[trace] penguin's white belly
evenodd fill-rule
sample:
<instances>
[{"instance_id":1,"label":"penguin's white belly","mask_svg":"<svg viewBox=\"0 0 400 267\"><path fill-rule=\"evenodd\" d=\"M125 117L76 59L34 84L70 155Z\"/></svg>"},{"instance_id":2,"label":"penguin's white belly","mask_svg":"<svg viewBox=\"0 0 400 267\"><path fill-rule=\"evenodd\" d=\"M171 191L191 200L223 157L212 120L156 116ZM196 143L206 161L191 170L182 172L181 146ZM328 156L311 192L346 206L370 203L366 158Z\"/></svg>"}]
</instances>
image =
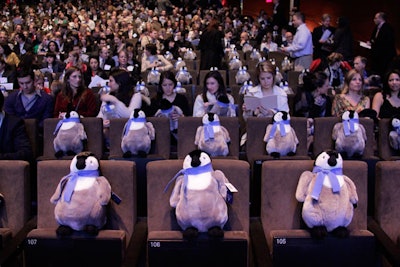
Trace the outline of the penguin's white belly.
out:
<instances>
[{"instance_id":1,"label":"penguin's white belly","mask_svg":"<svg viewBox=\"0 0 400 267\"><path fill-rule=\"evenodd\" d=\"M327 175L325 175L323 183L324 186L328 188L332 188L332 186L330 180ZM344 183L343 175L337 175L337 178L339 182L340 187L341 187L345 184Z\"/></svg>"},{"instance_id":2,"label":"penguin's white belly","mask_svg":"<svg viewBox=\"0 0 400 267\"><path fill-rule=\"evenodd\" d=\"M207 172L209 173L205 173L196 175L190 175L188 176L187 189L194 190L203 190L207 188L211 183L212 179L213 179L211 173Z\"/></svg>"},{"instance_id":3,"label":"penguin's white belly","mask_svg":"<svg viewBox=\"0 0 400 267\"><path fill-rule=\"evenodd\" d=\"M129 130L136 130L141 129L145 127L144 123L132 123L130 126Z\"/></svg>"},{"instance_id":4,"label":"penguin's white belly","mask_svg":"<svg viewBox=\"0 0 400 267\"><path fill-rule=\"evenodd\" d=\"M76 124L76 122L66 122L62 123L62 124L60 128L60 130L68 130L75 126Z\"/></svg>"},{"instance_id":5,"label":"penguin's white belly","mask_svg":"<svg viewBox=\"0 0 400 267\"><path fill-rule=\"evenodd\" d=\"M95 182L96 179L92 177L79 177L79 178L77 182L74 190L77 191L85 190L91 187L92 187Z\"/></svg>"}]
</instances>

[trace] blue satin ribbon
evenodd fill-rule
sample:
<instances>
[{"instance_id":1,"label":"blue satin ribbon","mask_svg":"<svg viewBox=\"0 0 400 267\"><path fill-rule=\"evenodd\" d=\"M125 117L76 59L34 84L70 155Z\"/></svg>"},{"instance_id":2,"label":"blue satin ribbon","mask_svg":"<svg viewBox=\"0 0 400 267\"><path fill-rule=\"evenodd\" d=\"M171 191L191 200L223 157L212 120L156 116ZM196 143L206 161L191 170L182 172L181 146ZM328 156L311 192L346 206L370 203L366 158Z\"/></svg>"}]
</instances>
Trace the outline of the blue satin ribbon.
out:
<instances>
[{"instance_id":1,"label":"blue satin ribbon","mask_svg":"<svg viewBox=\"0 0 400 267\"><path fill-rule=\"evenodd\" d=\"M344 132L345 136L351 135L350 134L355 132L355 123L359 123L359 119L354 118L347 120L343 120L343 124Z\"/></svg>"},{"instance_id":2,"label":"blue satin ribbon","mask_svg":"<svg viewBox=\"0 0 400 267\"><path fill-rule=\"evenodd\" d=\"M188 175L196 175L207 172L212 172L213 170L212 165L213 164L209 163L203 166L194 167L185 169L181 169L167 184L164 190L164 194L167 191L172 182L176 180L180 175L184 175L183 185L185 190L186 190L187 181L188 179Z\"/></svg>"},{"instance_id":3,"label":"blue satin ribbon","mask_svg":"<svg viewBox=\"0 0 400 267\"><path fill-rule=\"evenodd\" d=\"M123 135L124 136L129 132L130 126L133 122L140 122L145 123L147 122L146 118L131 118L127 121L126 125Z\"/></svg>"},{"instance_id":4,"label":"blue satin ribbon","mask_svg":"<svg viewBox=\"0 0 400 267\"><path fill-rule=\"evenodd\" d=\"M313 172L317 174L316 180L312 191L311 196L313 199L318 200L323 186L323 183L325 175L328 175L332 188L332 192L336 193L340 191L340 186L339 182L337 178L337 175L342 175L342 168L336 168L329 170L327 170L317 166L313 167Z\"/></svg>"},{"instance_id":5,"label":"blue satin ribbon","mask_svg":"<svg viewBox=\"0 0 400 267\"><path fill-rule=\"evenodd\" d=\"M277 128L279 125L279 128L281 136L286 136L285 124L286 125L290 125L290 120L286 120L284 121L274 122L269 136L269 139L273 138L275 134Z\"/></svg>"},{"instance_id":6,"label":"blue satin ribbon","mask_svg":"<svg viewBox=\"0 0 400 267\"><path fill-rule=\"evenodd\" d=\"M212 122L207 123L209 124L204 125L204 140L207 141L211 139L214 139L214 131L213 126L220 126L220 125L219 121L214 121Z\"/></svg>"},{"instance_id":7,"label":"blue satin ribbon","mask_svg":"<svg viewBox=\"0 0 400 267\"><path fill-rule=\"evenodd\" d=\"M69 179L66 184L64 190L64 201L69 202L70 202L71 198L75 188L77 181L80 175L81 176L93 178L97 178L99 175L99 171L97 170L80 170L76 172L72 172L66 176L70 178Z\"/></svg>"},{"instance_id":8,"label":"blue satin ribbon","mask_svg":"<svg viewBox=\"0 0 400 267\"><path fill-rule=\"evenodd\" d=\"M80 121L80 119L78 118L67 118L60 120L57 124L55 129L53 133L53 135L56 135L61 127L63 123L72 122L79 123Z\"/></svg>"}]
</instances>

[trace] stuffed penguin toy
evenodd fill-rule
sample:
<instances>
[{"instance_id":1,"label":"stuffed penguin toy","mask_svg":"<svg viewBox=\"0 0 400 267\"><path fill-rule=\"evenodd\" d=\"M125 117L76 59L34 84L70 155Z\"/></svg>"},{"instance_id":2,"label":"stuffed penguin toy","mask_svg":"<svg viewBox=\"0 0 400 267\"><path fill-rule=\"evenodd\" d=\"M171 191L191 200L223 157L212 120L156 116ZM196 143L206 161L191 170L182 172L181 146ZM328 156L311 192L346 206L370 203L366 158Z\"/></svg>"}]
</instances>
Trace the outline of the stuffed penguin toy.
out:
<instances>
[{"instance_id":1,"label":"stuffed penguin toy","mask_svg":"<svg viewBox=\"0 0 400 267\"><path fill-rule=\"evenodd\" d=\"M195 144L199 149L204 151L214 157L217 156L227 156L229 152L229 148L230 138L229 133L225 127L221 126L218 115L211 113L206 113L202 118L203 125L198 127L196 133L195 140Z\"/></svg>"},{"instance_id":2,"label":"stuffed penguin toy","mask_svg":"<svg viewBox=\"0 0 400 267\"><path fill-rule=\"evenodd\" d=\"M242 61L238 58L240 57L236 56L232 58L229 63L229 70L239 70L242 66Z\"/></svg>"},{"instance_id":3,"label":"stuffed penguin toy","mask_svg":"<svg viewBox=\"0 0 400 267\"><path fill-rule=\"evenodd\" d=\"M222 171L218 170L213 170L211 158L206 152L199 150L194 150L187 155L183 162L183 168L171 181L175 180L175 185L170 197L170 206L175 209L176 218L179 225L182 229L184 238L189 239L196 238L199 232L207 232L210 237L221 238L224 236L223 228L228 219L228 209L226 201L227 195L227 188L225 184L229 182Z\"/></svg>"},{"instance_id":4,"label":"stuffed penguin toy","mask_svg":"<svg viewBox=\"0 0 400 267\"><path fill-rule=\"evenodd\" d=\"M234 117L235 114L232 114L232 112L235 112L236 108L233 104L231 104L227 95L222 95L218 96L216 103L213 105L209 111L211 113L213 113L219 116L220 117Z\"/></svg>"},{"instance_id":5,"label":"stuffed penguin toy","mask_svg":"<svg viewBox=\"0 0 400 267\"><path fill-rule=\"evenodd\" d=\"M313 238L322 239L330 232L339 237L348 237L348 231L347 227L352 221L354 210L358 202L358 197L355 185L351 179L342 173L343 161L341 154L335 151L329 150L320 153L315 159L313 171L304 171L300 176L295 196L298 201L303 203L302 212L302 217L307 226L311 229L311 234Z\"/></svg>"},{"instance_id":6,"label":"stuffed penguin toy","mask_svg":"<svg viewBox=\"0 0 400 267\"><path fill-rule=\"evenodd\" d=\"M250 55L250 59L258 61L261 57L261 55L259 51L255 48L250 49L252 50L248 50L251 51Z\"/></svg>"},{"instance_id":7,"label":"stuffed penguin toy","mask_svg":"<svg viewBox=\"0 0 400 267\"><path fill-rule=\"evenodd\" d=\"M192 48L188 48L185 52L184 55L184 59L189 60L195 60L196 58L196 54L193 50Z\"/></svg>"},{"instance_id":8,"label":"stuffed penguin toy","mask_svg":"<svg viewBox=\"0 0 400 267\"><path fill-rule=\"evenodd\" d=\"M251 79L249 72L247 71L247 67L245 66L241 66L238 70L235 76L235 80L236 84L240 85L243 84Z\"/></svg>"},{"instance_id":9,"label":"stuffed penguin toy","mask_svg":"<svg viewBox=\"0 0 400 267\"><path fill-rule=\"evenodd\" d=\"M57 235L62 236L71 235L73 231L83 231L91 235L97 235L99 230L106 224L107 217L106 214L106 207L111 198L111 187L107 179L99 173L99 162L92 152L81 152L72 159L70 166L70 173L61 179L53 195L50 200L55 206L54 212L55 218L59 225L57 229Z\"/></svg>"},{"instance_id":10,"label":"stuffed penguin toy","mask_svg":"<svg viewBox=\"0 0 400 267\"><path fill-rule=\"evenodd\" d=\"M147 77L147 83L151 85L158 85L160 80L161 73L154 67L148 72Z\"/></svg>"},{"instance_id":11,"label":"stuffed penguin toy","mask_svg":"<svg viewBox=\"0 0 400 267\"><path fill-rule=\"evenodd\" d=\"M182 66L177 72L175 76L176 80L182 84L191 84L192 82L192 77L189 71L188 71L186 66Z\"/></svg>"},{"instance_id":12,"label":"stuffed penguin toy","mask_svg":"<svg viewBox=\"0 0 400 267\"><path fill-rule=\"evenodd\" d=\"M186 64L184 60L180 57L179 56L176 62L175 61L174 67L175 71L179 71L181 68L186 66Z\"/></svg>"},{"instance_id":13,"label":"stuffed penguin toy","mask_svg":"<svg viewBox=\"0 0 400 267\"><path fill-rule=\"evenodd\" d=\"M186 89L183 87L182 86L181 82L177 82L177 84L173 91L176 93L184 94L186 93Z\"/></svg>"},{"instance_id":14,"label":"stuffed penguin toy","mask_svg":"<svg viewBox=\"0 0 400 267\"><path fill-rule=\"evenodd\" d=\"M247 81L245 81L239 91L239 94L244 95L254 95L256 88L255 89L251 80Z\"/></svg>"},{"instance_id":15,"label":"stuffed penguin toy","mask_svg":"<svg viewBox=\"0 0 400 267\"><path fill-rule=\"evenodd\" d=\"M55 136L53 143L55 152L55 157L60 158L65 155L75 155L82 151L83 151L87 140L87 136L83 125L80 121L79 114L75 111L68 111L64 116L64 118L59 121L54 132L53 133Z\"/></svg>"},{"instance_id":16,"label":"stuffed penguin toy","mask_svg":"<svg viewBox=\"0 0 400 267\"><path fill-rule=\"evenodd\" d=\"M342 154L343 158L352 157L361 157L364 151L367 138L365 129L363 125L359 123L358 113L354 111L345 111L342 116L342 122L336 123L333 128L332 133L332 138L335 143L335 150Z\"/></svg>"},{"instance_id":17,"label":"stuffed penguin toy","mask_svg":"<svg viewBox=\"0 0 400 267\"><path fill-rule=\"evenodd\" d=\"M400 150L400 116L396 116L392 118L390 122L391 127L391 131L389 133L389 143L390 147L397 151Z\"/></svg>"},{"instance_id":18,"label":"stuffed penguin toy","mask_svg":"<svg viewBox=\"0 0 400 267\"><path fill-rule=\"evenodd\" d=\"M152 140L156 139L155 138L155 130L153 125L151 122L147 122L145 112L139 109L135 109L131 114L130 118L125 125L123 130L123 134L121 144L121 148L123 152L123 157L126 158L134 156L145 157L150 152Z\"/></svg>"},{"instance_id":19,"label":"stuffed penguin toy","mask_svg":"<svg viewBox=\"0 0 400 267\"><path fill-rule=\"evenodd\" d=\"M229 61L233 59L235 57L239 57L240 59L240 55L235 46L236 45L231 45L231 49L229 51L228 55L228 59Z\"/></svg>"},{"instance_id":20,"label":"stuffed penguin toy","mask_svg":"<svg viewBox=\"0 0 400 267\"><path fill-rule=\"evenodd\" d=\"M136 83L135 89L135 93L140 93L141 95L142 101L143 101L148 105L152 104L151 103L150 94L149 90L146 86L144 81L142 80Z\"/></svg>"},{"instance_id":21,"label":"stuffed penguin toy","mask_svg":"<svg viewBox=\"0 0 400 267\"><path fill-rule=\"evenodd\" d=\"M156 112L154 116L157 117L165 117L169 119L170 125L170 131L174 134L176 134L178 129L178 121L172 119L171 114L175 112L179 115L183 116L183 111L178 106L174 105L168 100L163 98L160 102L160 109Z\"/></svg>"},{"instance_id":22,"label":"stuffed penguin toy","mask_svg":"<svg viewBox=\"0 0 400 267\"><path fill-rule=\"evenodd\" d=\"M290 116L287 112L283 111L279 111L274 114L272 124L267 125L265 135L263 141L266 142L266 152L274 158L278 158L281 156L291 156L295 155L299 142L296 133L290 124Z\"/></svg>"}]
</instances>

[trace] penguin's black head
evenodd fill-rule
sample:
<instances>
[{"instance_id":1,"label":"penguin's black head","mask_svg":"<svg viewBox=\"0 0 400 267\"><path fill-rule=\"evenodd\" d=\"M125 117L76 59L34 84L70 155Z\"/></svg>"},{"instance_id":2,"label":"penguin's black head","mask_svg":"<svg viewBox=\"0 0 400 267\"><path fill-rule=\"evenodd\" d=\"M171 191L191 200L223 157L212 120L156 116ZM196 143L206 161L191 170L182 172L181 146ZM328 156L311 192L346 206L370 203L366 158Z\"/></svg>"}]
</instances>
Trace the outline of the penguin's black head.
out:
<instances>
[{"instance_id":1,"label":"penguin's black head","mask_svg":"<svg viewBox=\"0 0 400 267\"><path fill-rule=\"evenodd\" d=\"M194 168L199 166L204 165L210 162L211 160L209 154L204 151L197 149L190 152L187 157L191 158L190 159L190 166Z\"/></svg>"},{"instance_id":2,"label":"penguin's black head","mask_svg":"<svg viewBox=\"0 0 400 267\"><path fill-rule=\"evenodd\" d=\"M326 152L329 156L328 163L329 166L333 166L332 167L337 165L337 160L339 157L339 155L337 151L330 150ZM353 114L354 116L354 113Z\"/></svg>"},{"instance_id":3,"label":"penguin's black head","mask_svg":"<svg viewBox=\"0 0 400 267\"><path fill-rule=\"evenodd\" d=\"M134 118L138 118L139 117L139 113L140 109L134 109L133 119Z\"/></svg>"},{"instance_id":4,"label":"penguin's black head","mask_svg":"<svg viewBox=\"0 0 400 267\"><path fill-rule=\"evenodd\" d=\"M214 120L214 115L216 114L212 113L208 113L208 121L213 122Z\"/></svg>"},{"instance_id":5,"label":"penguin's black head","mask_svg":"<svg viewBox=\"0 0 400 267\"><path fill-rule=\"evenodd\" d=\"M86 151L80 153L75 157L77 158L76 167L78 170L82 170L86 168L86 159L91 156L95 157L95 156L92 152Z\"/></svg>"}]
</instances>

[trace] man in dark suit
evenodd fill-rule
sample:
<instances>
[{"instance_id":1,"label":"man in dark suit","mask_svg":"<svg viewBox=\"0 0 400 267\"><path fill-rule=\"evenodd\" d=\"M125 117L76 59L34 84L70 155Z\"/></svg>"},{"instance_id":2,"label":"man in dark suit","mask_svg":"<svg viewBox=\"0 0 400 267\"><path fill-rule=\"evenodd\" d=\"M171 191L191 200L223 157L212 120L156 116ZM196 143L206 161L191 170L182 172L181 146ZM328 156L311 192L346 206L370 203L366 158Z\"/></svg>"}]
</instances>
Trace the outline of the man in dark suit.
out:
<instances>
[{"instance_id":1,"label":"man in dark suit","mask_svg":"<svg viewBox=\"0 0 400 267\"><path fill-rule=\"evenodd\" d=\"M25 128L24 120L18 117L9 114L3 111L4 97L2 93L0 93L0 160L22 160L31 161L33 156L32 155L32 147Z\"/></svg>"},{"instance_id":2,"label":"man in dark suit","mask_svg":"<svg viewBox=\"0 0 400 267\"><path fill-rule=\"evenodd\" d=\"M114 59L110 56L110 50L107 46L103 46L99 51L99 68L104 71L108 72L112 69L111 68L115 67L115 63Z\"/></svg>"},{"instance_id":3,"label":"man in dark suit","mask_svg":"<svg viewBox=\"0 0 400 267\"><path fill-rule=\"evenodd\" d=\"M329 56L329 55L333 50L331 39L333 36L335 29L334 27L330 26L331 20L331 18L329 14L326 13L322 15L321 20L321 25L316 27L315 27L312 33L312 37L314 48L314 59L321 58L325 58Z\"/></svg>"},{"instance_id":4,"label":"man in dark suit","mask_svg":"<svg viewBox=\"0 0 400 267\"><path fill-rule=\"evenodd\" d=\"M386 22L387 18L386 13L382 12L375 13L374 22L376 26L372 33L370 41L371 43L371 68L373 72L377 74L382 76L387 70L389 64L396 55L395 38L394 31L390 24Z\"/></svg>"},{"instance_id":5,"label":"man in dark suit","mask_svg":"<svg viewBox=\"0 0 400 267\"><path fill-rule=\"evenodd\" d=\"M33 52L33 49L31 45L27 41L26 43L26 38L24 34L22 33L17 33L15 37L15 41L16 43L13 50L20 59L27 53L29 52Z\"/></svg>"}]
</instances>

